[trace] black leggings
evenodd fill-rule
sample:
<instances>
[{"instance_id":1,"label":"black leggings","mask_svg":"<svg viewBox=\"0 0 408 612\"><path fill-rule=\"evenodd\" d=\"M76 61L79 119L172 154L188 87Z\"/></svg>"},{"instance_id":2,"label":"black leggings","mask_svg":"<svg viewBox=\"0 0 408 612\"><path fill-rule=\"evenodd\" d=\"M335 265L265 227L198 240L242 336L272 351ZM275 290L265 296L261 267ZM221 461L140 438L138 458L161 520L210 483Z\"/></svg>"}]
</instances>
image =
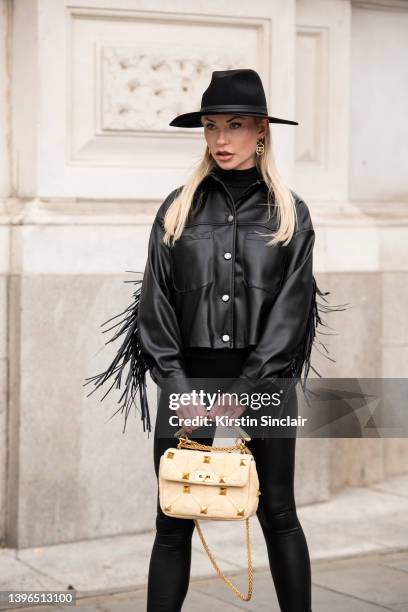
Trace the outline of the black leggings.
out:
<instances>
[{"instance_id":1,"label":"black leggings","mask_svg":"<svg viewBox=\"0 0 408 612\"><path fill-rule=\"evenodd\" d=\"M311 569L307 542L296 512L294 493L295 448L296 438L275 437L277 438L253 439L247 443L255 459L260 483L261 494L257 514L266 542L270 568L281 612L311 612ZM191 555L191 539L195 526L193 520L169 517L162 513L157 495L156 533L149 566L147 612L180 612L186 596L190 577ZM229 350L228 358L209 358L209 350L188 360L189 377L233 377L239 375L245 356L245 351ZM156 421L154 440L154 463L157 476L161 456L167 448L176 446L178 440L158 437L157 428L160 413ZM206 444L212 444L212 438L194 438Z\"/></svg>"}]
</instances>

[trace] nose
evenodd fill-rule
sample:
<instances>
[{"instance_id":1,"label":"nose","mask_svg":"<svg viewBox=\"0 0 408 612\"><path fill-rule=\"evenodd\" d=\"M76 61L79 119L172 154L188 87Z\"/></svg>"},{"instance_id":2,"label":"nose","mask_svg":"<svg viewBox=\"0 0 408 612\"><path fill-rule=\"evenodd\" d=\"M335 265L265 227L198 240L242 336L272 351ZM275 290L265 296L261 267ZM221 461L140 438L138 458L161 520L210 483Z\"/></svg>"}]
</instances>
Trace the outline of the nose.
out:
<instances>
[{"instance_id":1,"label":"nose","mask_svg":"<svg viewBox=\"0 0 408 612\"><path fill-rule=\"evenodd\" d=\"M226 139L224 131L221 129L220 128L219 133L217 139L217 144L221 145L225 143L226 141Z\"/></svg>"}]
</instances>

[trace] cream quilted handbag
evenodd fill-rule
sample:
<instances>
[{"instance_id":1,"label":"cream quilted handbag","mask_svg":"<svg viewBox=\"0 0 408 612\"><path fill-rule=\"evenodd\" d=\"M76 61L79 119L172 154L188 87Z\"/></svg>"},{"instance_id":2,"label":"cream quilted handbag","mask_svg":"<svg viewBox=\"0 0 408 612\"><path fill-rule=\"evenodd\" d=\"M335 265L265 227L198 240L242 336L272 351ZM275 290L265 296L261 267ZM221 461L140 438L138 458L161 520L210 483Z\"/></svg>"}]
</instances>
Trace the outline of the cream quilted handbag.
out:
<instances>
[{"instance_id":1,"label":"cream quilted handbag","mask_svg":"<svg viewBox=\"0 0 408 612\"><path fill-rule=\"evenodd\" d=\"M254 457L242 438L232 447L216 447L200 444L190 439L183 433L180 437L176 448L168 448L160 458L159 475L159 494L160 506L164 514L174 517L194 520L199 536L212 564L220 577L240 599L247 601L251 600L253 589L253 577L249 528L249 517L256 513L260 494L258 476ZM246 520L246 537L248 561L248 591L246 595L242 594L225 575L218 566L209 549L198 522L199 518L207 520Z\"/></svg>"}]
</instances>

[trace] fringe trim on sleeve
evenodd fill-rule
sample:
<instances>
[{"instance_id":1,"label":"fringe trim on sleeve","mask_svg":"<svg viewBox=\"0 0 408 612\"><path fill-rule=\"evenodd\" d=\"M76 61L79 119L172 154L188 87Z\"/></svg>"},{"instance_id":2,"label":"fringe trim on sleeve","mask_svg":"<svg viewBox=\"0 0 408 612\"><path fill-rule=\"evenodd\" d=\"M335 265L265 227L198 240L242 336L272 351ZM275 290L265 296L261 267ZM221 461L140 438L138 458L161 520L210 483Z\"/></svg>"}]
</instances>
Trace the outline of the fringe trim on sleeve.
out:
<instances>
[{"instance_id":1,"label":"fringe trim on sleeve","mask_svg":"<svg viewBox=\"0 0 408 612\"><path fill-rule=\"evenodd\" d=\"M313 346L330 361L335 362L336 360L329 356L329 352L325 344L318 339L316 334L332 335L334 334L326 334L318 329L319 326L330 328L326 321L322 319L322 314L338 311L343 311L350 307L349 303L337 305L330 305L325 297L331 292L321 292L313 275L313 294L310 308L307 319L305 336L299 352L296 356L292 363L291 372L293 377L300 378L303 391L306 392L306 381L311 368L319 377L323 376L311 365L311 354ZM325 303L317 302L317 295L323 299ZM324 348L324 353L318 348L317 344ZM302 371L304 375L303 381L301 378Z\"/></svg>"},{"instance_id":2,"label":"fringe trim on sleeve","mask_svg":"<svg viewBox=\"0 0 408 612\"><path fill-rule=\"evenodd\" d=\"M123 433L125 433L127 419L133 403L137 409L135 399L138 392L139 396L141 418L143 425L143 431L151 432L151 423L147 398L146 385L146 373L149 368L140 343L137 324L142 279L123 281L133 283L136 287L133 293L133 300L125 310L102 323L101 328L116 319L118 321L101 333L106 333L116 328L117 330L111 338L104 345L114 342L119 338L123 339L115 357L105 371L85 379L84 387L94 381L95 388L86 396L88 397L111 378L112 383L100 401L103 401L114 386L119 389L124 385L123 392L118 401L120 405L110 418L121 412L124 416L124 424ZM127 366L129 368L127 374L124 373Z\"/></svg>"}]
</instances>

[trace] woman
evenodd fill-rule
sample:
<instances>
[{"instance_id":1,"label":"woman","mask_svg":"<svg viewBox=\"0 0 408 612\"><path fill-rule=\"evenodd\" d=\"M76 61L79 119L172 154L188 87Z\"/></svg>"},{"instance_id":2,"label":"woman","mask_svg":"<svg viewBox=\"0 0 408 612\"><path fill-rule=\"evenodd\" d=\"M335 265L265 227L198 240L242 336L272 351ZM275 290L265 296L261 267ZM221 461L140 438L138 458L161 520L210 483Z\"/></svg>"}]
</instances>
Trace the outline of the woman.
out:
<instances>
[{"instance_id":1,"label":"woman","mask_svg":"<svg viewBox=\"0 0 408 612\"><path fill-rule=\"evenodd\" d=\"M180 115L171 122L172 126L203 127L207 145L203 159L185 185L172 191L159 208L152 228L143 283L135 292L133 305L123 313L118 336L125 333L125 339L115 360L105 373L87 380L97 380L98 386L114 375L118 385L124 366L130 363L130 374L126 380L124 397L125 421L135 393L139 391L143 423L150 430L150 419L145 392L145 374L147 368L160 389L170 382L172 392L191 392L189 378L234 378L231 391L247 393L283 378L295 379L304 371L306 379L310 366L310 354L317 324L321 323L316 302L316 292L322 296L313 278L312 257L315 234L307 205L281 181L274 164L269 123L297 123L268 116L265 94L260 77L254 70L213 71L211 83L203 95L201 111ZM254 437L248 444L256 460L261 492L257 514L266 542L271 572L280 607L285 612L311 612L311 569L307 543L297 515L294 493L295 437ZM189 585L193 521L163 515L157 498L156 535L150 560L147 612L175 612L181 610ZM157 476L160 457L167 448L176 444L173 434L177 426L168 435L168 411L162 400L159 405L154 438L154 463ZM219 402L210 413L240 416L246 408L237 403L227 409ZM206 407L189 405L178 409L180 419L206 413ZM211 445L213 436L204 429L198 440ZM195 428L185 425L184 430L192 434ZM326 310L337 308L320 305Z\"/></svg>"}]
</instances>

